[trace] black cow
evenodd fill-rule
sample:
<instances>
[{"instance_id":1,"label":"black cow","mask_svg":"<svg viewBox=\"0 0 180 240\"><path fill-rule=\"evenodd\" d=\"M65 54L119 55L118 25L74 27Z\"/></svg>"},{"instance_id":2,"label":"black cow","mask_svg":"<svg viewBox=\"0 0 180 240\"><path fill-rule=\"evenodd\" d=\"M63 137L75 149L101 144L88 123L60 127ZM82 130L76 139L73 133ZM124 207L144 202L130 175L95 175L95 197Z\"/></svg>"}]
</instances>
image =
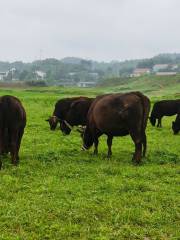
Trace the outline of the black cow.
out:
<instances>
[{"instance_id":1,"label":"black cow","mask_svg":"<svg viewBox=\"0 0 180 240\"><path fill-rule=\"evenodd\" d=\"M48 121L50 125L50 130L55 130L59 121L60 124L60 128L63 133L67 135L70 134L72 127L75 126L82 125L82 126L86 125L86 116L90 106L94 98L90 98L81 96L79 97L67 98L59 100L55 105L55 108L52 116L48 119L45 121Z\"/></svg>"},{"instance_id":2,"label":"black cow","mask_svg":"<svg viewBox=\"0 0 180 240\"><path fill-rule=\"evenodd\" d=\"M179 109L180 109L180 99L176 99L178 100L163 100L155 103L152 110L150 118L150 121L153 127L154 126L156 125L156 119L158 119L157 127L162 127L162 125L161 121L163 116L171 116L177 114Z\"/></svg>"},{"instance_id":3,"label":"black cow","mask_svg":"<svg viewBox=\"0 0 180 240\"><path fill-rule=\"evenodd\" d=\"M61 129L64 134L64 135L68 135L73 127L74 126L82 125L81 126L81 127L76 130L81 133L81 137L87 122L87 114L91 105L95 98L90 98L79 97L81 98L79 99L74 101L67 112L66 116L64 121L61 121L60 126ZM103 94L105 95L100 95L96 97L96 99L99 99L105 96L110 95L108 94Z\"/></svg>"},{"instance_id":4,"label":"black cow","mask_svg":"<svg viewBox=\"0 0 180 240\"><path fill-rule=\"evenodd\" d=\"M172 122L172 129L174 133L174 134L178 134L178 133L180 130L180 110L176 117L175 121Z\"/></svg>"},{"instance_id":5,"label":"black cow","mask_svg":"<svg viewBox=\"0 0 180 240\"><path fill-rule=\"evenodd\" d=\"M21 141L24 131L24 129L26 125L26 112L19 99L13 96L6 95L1 97L0 96L0 159L4 153L6 155L9 151L11 155L12 163L15 165L17 165L19 161L19 152ZM0 169L2 165L2 163L1 159L0 160Z\"/></svg>"},{"instance_id":6,"label":"black cow","mask_svg":"<svg viewBox=\"0 0 180 240\"><path fill-rule=\"evenodd\" d=\"M83 137L83 149L89 149L94 143L95 147L94 154L98 154L98 139L102 134L106 134L108 136L107 140L108 150L108 156L109 158L112 154L111 150L112 140L114 136L124 136L130 134L131 137L135 144L135 153L133 159L138 163L140 162L142 153L142 144L143 146L143 156L145 156L146 148L146 135L145 131L147 124L148 116L150 109L150 102L148 98L139 92L129 92L131 93L119 94L112 94L103 96L99 98L97 97L92 104L88 112L87 119L87 126L84 132Z\"/></svg>"}]
</instances>

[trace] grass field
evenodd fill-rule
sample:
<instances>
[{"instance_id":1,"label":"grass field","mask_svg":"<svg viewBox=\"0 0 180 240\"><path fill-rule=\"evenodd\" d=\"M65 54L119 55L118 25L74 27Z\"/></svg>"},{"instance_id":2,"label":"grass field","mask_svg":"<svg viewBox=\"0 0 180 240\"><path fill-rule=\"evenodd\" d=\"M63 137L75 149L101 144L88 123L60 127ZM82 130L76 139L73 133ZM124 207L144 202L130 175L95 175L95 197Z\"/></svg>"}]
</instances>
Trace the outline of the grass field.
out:
<instances>
[{"instance_id":1,"label":"grass field","mask_svg":"<svg viewBox=\"0 0 180 240\"><path fill-rule=\"evenodd\" d=\"M64 137L60 131L51 132L45 119L52 113L55 101L66 96L83 95L93 96L99 93L107 92L107 89L91 89L93 90L41 88L43 89L0 90L0 95L7 94L15 95L21 99L27 111L27 125L20 150L20 165L17 167L11 166L9 157L3 160L3 167L0 173L0 239L21 239L34 240L57 239L61 240L65 239L114 240L118 239L167 240L180 239L180 135L174 136L171 129L171 122L175 117L163 118L163 129L154 128L148 124L147 132L148 140L148 153L141 166L133 166L131 160L134 147L130 137L115 138L113 142L113 156L109 161L106 157L107 149L105 136L100 139L99 156L92 156L92 149L86 152L81 152L81 140L79 134L74 130L70 136ZM163 98L152 95L151 101ZM175 98L175 92L168 97Z\"/></svg>"},{"instance_id":2,"label":"grass field","mask_svg":"<svg viewBox=\"0 0 180 240\"><path fill-rule=\"evenodd\" d=\"M136 90L141 91L149 95L156 96L160 96L165 95L163 96L178 94L176 95L180 97L180 74L173 76L164 76L148 75L144 75L139 77L123 79L124 78L114 78L103 80L105 81L101 83L102 87L108 87L108 90L114 92L132 91Z\"/></svg>"}]
</instances>

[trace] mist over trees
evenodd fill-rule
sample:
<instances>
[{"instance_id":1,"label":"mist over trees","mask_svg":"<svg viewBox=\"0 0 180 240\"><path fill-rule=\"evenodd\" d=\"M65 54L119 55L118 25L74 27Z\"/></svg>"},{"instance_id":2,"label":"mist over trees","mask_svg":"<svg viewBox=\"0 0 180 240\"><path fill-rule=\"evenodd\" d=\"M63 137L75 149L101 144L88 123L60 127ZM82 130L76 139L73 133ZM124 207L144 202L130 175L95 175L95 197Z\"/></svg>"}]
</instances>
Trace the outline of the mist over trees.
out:
<instances>
[{"instance_id":1,"label":"mist over trees","mask_svg":"<svg viewBox=\"0 0 180 240\"><path fill-rule=\"evenodd\" d=\"M5 72L13 69L13 71L9 71L4 81L9 81L13 80L24 81L43 80L50 84L60 84L66 82L72 82L76 84L81 81L99 82L103 79L115 77L127 77L132 73L135 68L147 68L152 69L154 65L159 64L177 64L178 72L180 69L180 54L174 53L176 54L160 54L152 58L148 59L129 60L121 62L117 61L105 62L100 62L78 58L72 57L68 57L60 60L52 58L49 59L33 61L32 63L25 63L20 61L12 62L13 63L0 61L0 72Z\"/></svg>"}]
</instances>

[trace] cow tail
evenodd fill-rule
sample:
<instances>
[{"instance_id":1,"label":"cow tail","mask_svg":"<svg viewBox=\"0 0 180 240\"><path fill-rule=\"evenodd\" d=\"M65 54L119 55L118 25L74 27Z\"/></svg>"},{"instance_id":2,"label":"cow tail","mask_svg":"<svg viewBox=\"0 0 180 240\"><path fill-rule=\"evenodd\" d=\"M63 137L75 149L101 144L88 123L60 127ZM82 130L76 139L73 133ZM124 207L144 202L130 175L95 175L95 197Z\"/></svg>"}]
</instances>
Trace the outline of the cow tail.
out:
<instances>
[{"instance_id":1,"label":"cow tail","mask_svg":"<svg viewBox=\"0 0 180 240\"><path fill-rule=\"evenodd\" d=\"M144 133L146 128L149 114L150 110L150 102L149 98L148 98L141 93L139 92L135 92L136 95L140 98L143 109L143 119L141 128L142 132L143 133Z\"/></svg>"}]
</instances>

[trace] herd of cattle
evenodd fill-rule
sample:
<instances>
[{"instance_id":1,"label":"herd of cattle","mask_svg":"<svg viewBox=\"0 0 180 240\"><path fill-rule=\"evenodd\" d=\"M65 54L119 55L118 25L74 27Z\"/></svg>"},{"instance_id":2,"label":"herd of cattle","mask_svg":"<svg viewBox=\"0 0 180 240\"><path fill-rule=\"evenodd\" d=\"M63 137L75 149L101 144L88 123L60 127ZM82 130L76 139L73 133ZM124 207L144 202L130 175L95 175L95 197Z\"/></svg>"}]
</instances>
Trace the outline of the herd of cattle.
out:
<instances>
[{"instance_id":1,"label":"herd of cattle","mask_svg":"<svg viewBox=\"0 0 180 240\"><path fill-rule=\"evenodd\" d=\"M172 128L175 135L180 131L180 99L174 100L165 100L157 102L154 105L150 116L149 118L150 106L150 100L140 92L130 92L128 93L106 94L91 98L81 96L79 97L68 98L62 99L56 102L54 111L52 116L48 120L51 130L55 130L59 122L60 128L64 135L68 135L74 126L77 126L77 129L81 134L83 141L82 149L87 151L94 143L94 154L98 154L98 139L103 134L107 134L108 156L109 158L112 154L111 148L113 137L116 136L121 136L130 135L135 145L135 152L132 159L136 164L140 163L142 156L145 156L147 143L146 136L146 129L148 118L154 127L157 119L157 127L162 127L161 121L163 116L171 116L177 114L176 120L172 122ZM26 112L19 99L13 96L4 96L0 97L0 170L2 165L1 157L5 154L11 153L12 164L17 165L19 161L19 152L21 141L26 123Z\"/></svg>"}]
</instances>

